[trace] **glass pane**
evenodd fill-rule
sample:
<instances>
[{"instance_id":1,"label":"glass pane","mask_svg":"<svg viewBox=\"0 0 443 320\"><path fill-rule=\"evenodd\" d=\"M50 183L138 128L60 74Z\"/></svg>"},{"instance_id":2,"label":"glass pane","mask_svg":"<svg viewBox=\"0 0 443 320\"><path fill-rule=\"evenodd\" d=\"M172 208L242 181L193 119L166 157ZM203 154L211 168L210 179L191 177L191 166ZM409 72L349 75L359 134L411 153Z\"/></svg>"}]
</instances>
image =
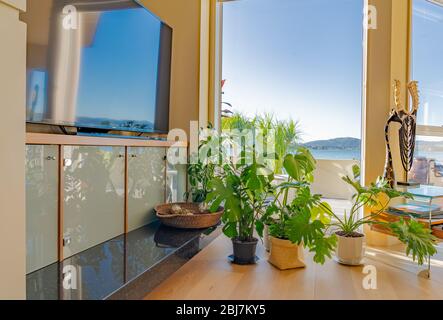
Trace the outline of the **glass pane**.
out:
<instances>
[{"instance_id":1,"label":"glass pane","mask_svg":"<svg viewBox=\"0 0 443 320\"><path fill-rule=\"evenodd\" d=\"M300 142L311 149L317 159L351 160L360 158L363 39L363 1L349 0L298 0L244 0L225 3L223 11L223 110L225 115L230 112L239 112L248 117L253 117L258 114L272 114L276 120L285 120L291 119L298 122L301 138ZM328 20L331 24L330 28L323 27Z\"/></svg>"},{"instance_id":2,"label":"glass pane","mask_svg":"<svg viewBox=\"0 0 443 320\"><path fill-rule=\"evenodd\" d=\"M64 259L124 233L124 207L125 149L121 147L83 147L65 146L64 151L65 164L64 169L64 239L65 243L64 250Z\"/></svg>"},{"instance_id":3,"label":"glass pane","mask_svg":"<svg viewBox=\"0 0 443 320\"><path fill-rule=\"evenodd\" d=\"M27 254L27 273L32 272L56 262L58 258L58 147L55 146L30 145L26 147L26 232Z\"/></svg>"},{"instance_id":4,"label":"glass pane","mask_svg":"<svg viewBox=\"0 0 443 320\"><path fill-rule=\"evenodd\" d=\"M413 15L413 35L412 44L413 48L412 75L413 79L419 81L419 85L421 101L418 118L418 123L422 125L443 126L443 24L443 6L438 5L426 0L414 0Z\"/></svg>"},{"instance_id":5,"label":"glass pane","mask_svg":"<svg viewBox=\"0 0 443 320\"><path fill-rule=\"evenodd\" d=\"M129 231L139 228L155 220L155 216L153 210L155 206L164 203L166 190L165 182L166 172L166 163L164 158L166 154L165 148L142 148L129 148L128 152L128 227Z\"/></svg>"},{"instance_id":6,"label":"glass pane","mask_svg":"<svg viewBox=\"0 0 443 320\"><path fill-rule=\"evenodd\" d=\"M423 184L428 185L443 186L443 137L435 137L417 136L417 140L414 163L409 175L410 180Z\"/></svg>"},{"instance_id":7,"label":"glass pane","mask_svg":"<svg viewBox=\"0 0 443 320\"><path fill-rule=\"evenodd\" d=\"M284 153L293 152L296 145L308 147L318 161L313 192L321 194L333 202L338 213L349 207L352 191L342 179L342 175L352 175L352 165L360 165L361 151L361 109L363 58L363 15L364 1L358 0L278 0L243 0L223 3L223 93L222 102L223 128L230 121L240 125L238 113L250 119L258 115L266 121L269 114L275 122L297 122L295 138L287 146L280 147L280 139L276 139L275 150L285 149ZM330 22L330 27L323 27Z\"/></svg>"}]
</instances>

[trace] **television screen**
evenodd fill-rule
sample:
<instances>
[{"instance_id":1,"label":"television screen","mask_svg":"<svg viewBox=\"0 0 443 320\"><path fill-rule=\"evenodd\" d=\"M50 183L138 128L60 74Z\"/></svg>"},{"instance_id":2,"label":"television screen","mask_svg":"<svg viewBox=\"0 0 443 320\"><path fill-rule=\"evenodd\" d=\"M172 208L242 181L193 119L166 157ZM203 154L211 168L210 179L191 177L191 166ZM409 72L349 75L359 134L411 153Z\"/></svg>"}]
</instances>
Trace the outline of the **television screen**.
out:
<instances>
[{"instance_id":1,"label":"television screen","mask_svg":"<svg viewBox=\"0 0 443 320\"><path fill-rule=\"evenodd\" d=\"M56 0L31 1L27 12L22 16L22 20L28 24L27 87L27 122L111 131L167 132L169 128L169 106L172 29L135 1L123 0L96 0L92 1Z\"/></svg>"}]
</instances>

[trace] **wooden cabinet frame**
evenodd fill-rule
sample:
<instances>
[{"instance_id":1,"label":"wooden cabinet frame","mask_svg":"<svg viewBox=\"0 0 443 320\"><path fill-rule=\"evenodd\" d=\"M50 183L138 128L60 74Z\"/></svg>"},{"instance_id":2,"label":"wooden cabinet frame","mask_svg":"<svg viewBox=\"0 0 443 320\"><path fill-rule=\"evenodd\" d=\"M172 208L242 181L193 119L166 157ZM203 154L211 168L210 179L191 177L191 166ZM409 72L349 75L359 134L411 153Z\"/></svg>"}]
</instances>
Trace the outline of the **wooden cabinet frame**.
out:
<instances>
[{"instance_id":1,"label":"wooden cabinet frame","mask_svg":"<svg viewBox=\"0 0 443 320\"><path fill-rule=\"evenodd\" d=\"M63 262L63 226L64 208L63 204L64 194L64 176L63 172L64 162L64 146L96 146L125 147L125 160L124 173L125 185L124 208L124 234L128 234L128 151L129 147L165 148L166 149L170 147L187 148L189 143L184 142L157 140L150 140L127 138L98 137L80 136L60 135L52 134L26 133L26 145L57 145L59 154L58 177L59 184L58 187L58 260ZM165 182L167 173L167 159L165 159ZM166 196L166 187L165 189L165 198Z\"/></svg>"}]
</instances>

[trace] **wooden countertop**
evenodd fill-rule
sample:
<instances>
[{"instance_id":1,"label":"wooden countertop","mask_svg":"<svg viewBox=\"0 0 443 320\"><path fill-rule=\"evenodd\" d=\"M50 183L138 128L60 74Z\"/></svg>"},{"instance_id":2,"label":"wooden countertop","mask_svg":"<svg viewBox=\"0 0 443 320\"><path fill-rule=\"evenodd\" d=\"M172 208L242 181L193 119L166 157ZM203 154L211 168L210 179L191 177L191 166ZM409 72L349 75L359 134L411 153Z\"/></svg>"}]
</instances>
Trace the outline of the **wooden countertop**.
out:
<instances>
[{"instance_id":1,"label":"wooden countertop","mask_svg":"<svg viewBox=\"0 0 443 320\"><path fill-rule=\"evenodd\" d=\"M419 277L413 273L396 268L372 258L366 258L365 263L377 267L377 290L365 290L362 285L365 275L362 266L352 267L340 265L329 259L324 266L314 264L310 256L306 258L307 268L284 271L279 271L267 262L267 255L259 241L258 255L261 259L257 265L247 266L233 265L227 261L227 256L232 253L232 242L224 236L221 236L207 247L148 295L145 299L150 300L164 299L169 300L176 299L231 300L240 299L244 300L303 299L443 299L443 292L441 280L437 282L437 275L430 280Z\"/></svg>"}]
</instances>

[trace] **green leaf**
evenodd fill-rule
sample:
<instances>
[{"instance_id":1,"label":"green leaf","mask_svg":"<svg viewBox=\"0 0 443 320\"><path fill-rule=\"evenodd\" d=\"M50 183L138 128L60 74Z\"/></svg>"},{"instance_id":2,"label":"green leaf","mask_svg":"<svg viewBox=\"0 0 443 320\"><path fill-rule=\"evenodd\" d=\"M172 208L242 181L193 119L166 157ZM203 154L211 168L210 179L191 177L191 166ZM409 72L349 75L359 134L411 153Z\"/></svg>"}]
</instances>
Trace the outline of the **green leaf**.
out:
<instances>
[{"instance_id":1,"label":"green leaf","mask_svg":"<svg viewBox=\"0 0 443 320\"><path fill-rule=\"evenodd\" d=\"M284 159L283 165L286 171L290 177L297 181L300 181L301 173L301 169L299 165L295 159L293 155L287 154Z\"/></svg>"},{"instance_id":2,"label":"green leaf","mask_svg":"<svg viewBox=\"0 0 443 320\"><path fill-rule=\"evenodd\" d=\"M435 245L436 238L432 235L432 231L421 224L414 219L407 221L400 219L400 221L388 224L389 226L398 239L406 245L406 253L408 256L412 253L413 260L416 261L420 265L424 264L428 256L434 256L437 252Z\"/></svg>"},{"instance_id":3,"label":"green leaf","mask_svg":"<svg viewBox=\"0 0 443 320\"><path fill-rule=\"evenodd\" d=\"M266 167L260 166L262 167L258 167L257 170L256 174L260 176L266 176L268 177L273 176L273 171Z\"/></svg>"},{"instance_id":4,"label":"green leaf","mask_svg":"<svg viewBox=\"0 0 443 320\"><path fill-rule=\"evenodd\" d=\"M229 238L234 238L238 236L238 232L235 223L228 223L224 225L223 230L224 234Z\"/></svg>"},{"instance_id":5,"label":"green leaf","mask_svg":"<svg viewBox=\"0 0 443 320\"><path fill-rule=\"evenodd\" d=\"M218 210L220 206L223 201L223 198L219 197L217 199L213 201L209 209L209 211L213 213L218 211Z\"/></svg>"},{"instance_id":6,"label":"green leaf","mask_svg":"<svg viewBox=\"0 0 443 320\"><path fill-rule=\"evenodd\" d=\"M353 174L355 180L359 179L361 174L360 167L358 165L354 165L352 168Z\"/></svg>"},{"instance_id":7,"label":"green leaf","mask_svg":"<svg viewBox=\"0 0 443 320\"><path fill-rule=\"evenodd\" d=\"M255 224L256 230L258 234L261 238L263 238L264 224L261 220L256 220Z\"/></svg>"},{"instance_id":8,"label":"green leaf","mask_svg":"<svg viewBox=\"0 0 443 320\"><path fill-rule=\"evenodd\" d=\"M359 181L356 181L347 176L343 177L342 176L342 180L346 182L348 184L354 188L357 193L361 193L367 191L361 186Z\"/></svg>"},{"instance_id":9,"label":"green leaf","mask_svg":"<svg viewBox=\"0 0 443 320\"><path fill-rule=\"evenodd\" d=\"M314 260L317 263L324 264L327 257L331 258L336 246L337 239L334 234L328 237L325 234L325 225L319 220L311 221L311 214L309 210L304 210L303 212L291 217L287 224L287 228L286 230L289 240L294 243L299 245L303 243L310 251L315 253Z\"/></svg>"},{"instance_id":10,"label":"green leaf","mask_svg":"<svg viewBox=\"0 0 443 320\"><path fill-rule=\"evenodd\" d=\"M279 212L279 209L276 204L270 204L266 209L265 213L261 216L260 220L265 224L272 224L274 221L274 215Z\"/></svg>"},{"instance_id":11,"label":"green leaf","mask_svg":"<svg viewBox=\"0 0 443 320\"><path fill-rule=\"evenodd\" d=\"M283 182L276 186L276 189L284 189L299 188L308 185L304 182Z\"/></svg>"},{"instance_id":12,"label":"green leaf","mask_svg":"<svg viewBox=\"0 0 443 320\"><path fill-rule=\"evenodd\" d=\"M261 179L257 176L255 172L250 172L247 177L246 182L246 187L251 191L255 191L260 190L264 187L263 186Z\"/></svg>"},{"instance_id":13,"label":"green leaf","mask_svg":"<svg viewBox=\"0 0 443 320\"><path fill-rule=\"evenodd\" d=\"M331 215L332 208L331 207L328 203L324 202L323 202L318 206L316 206L311 209L311 219L313 220L317 220L321 221L324 225L330 224L332 216Z\"/></svg>"},{"instance_id":14,"label":"green leaf","mask_svg":"<svg viewBox=\"0 0 443 320\"><path fill-rule=\"evenodd\" d=\"M310 252L314 252L314 262L318 263L323 265L326 261L326 258L332 258L332 254L334 253L337 243L337 238L334 234L328 237L324 236L319 236L313 241L309 247Z\"/></svg>"},{"instance_id":15,"label":"green leaf","mask_svg":"<svg viewBox=\"0 0 443 320\"><path fill-rule=\"evenodd\" d=\"M306 246L307 245L311 244L314 238L316 238L317 234L322 232L324 226L320 221L316 220L311 223L311 215L309 210L304 210L304 211L291 217L287 224L288 236L289 240L294 243L299 245L303 242Z\"/></svg>"},{"instance_id":16,"label":"green leaf","mask_svg":"<svg viewBox=\"0 0 443 320\"><path fill-rule=\"evenodd\" d=\"M312 174L315 169L316 162L309 150L305 148L298 148L296 154L289 154L284 157L283 165L285 169L289 176L295 180L300 182L305 181L311 182L314 179Z\"/></svg>"}]
</instances>

